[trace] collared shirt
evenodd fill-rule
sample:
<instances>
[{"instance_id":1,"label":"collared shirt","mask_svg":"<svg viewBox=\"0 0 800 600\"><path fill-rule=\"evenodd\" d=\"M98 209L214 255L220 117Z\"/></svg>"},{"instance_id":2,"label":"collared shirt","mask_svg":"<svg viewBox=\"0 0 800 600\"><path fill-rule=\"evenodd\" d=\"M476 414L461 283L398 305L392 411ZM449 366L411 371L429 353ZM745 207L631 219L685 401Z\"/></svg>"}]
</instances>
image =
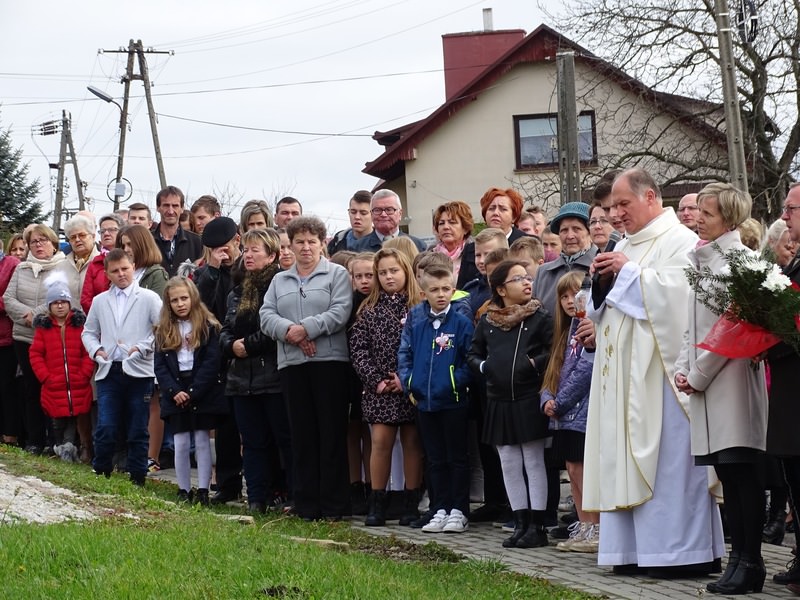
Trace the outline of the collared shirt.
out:
<instances>
[{"instance_id":1,"label":"collared shirt","mask_svg":"<svg viewBox=\"0 0 800 600\"><path fill-rule=\"evenodd\" d=\"M126 312L128 302L133 289L132 284L123 289L113 287L114 300L116 305L117 313L117 325L120 329ZM113 361L121 361L128 357L128 349L122 342L122 340L118 340L113 350L110 354L109 359Z\"/></svg>"}]
</instances>

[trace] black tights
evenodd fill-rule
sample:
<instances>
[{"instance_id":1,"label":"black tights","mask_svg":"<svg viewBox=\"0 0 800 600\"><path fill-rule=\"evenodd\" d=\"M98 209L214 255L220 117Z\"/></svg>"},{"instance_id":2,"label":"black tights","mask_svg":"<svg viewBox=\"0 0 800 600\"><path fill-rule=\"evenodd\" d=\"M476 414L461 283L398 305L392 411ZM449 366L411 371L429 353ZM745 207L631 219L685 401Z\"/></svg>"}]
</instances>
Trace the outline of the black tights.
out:
<instances>
[{"instance_id":1,"label":"black tights","mask_svg":"<svg viewBox=\"0 0 800 600\"><path fill-rule=\"evenodd\" d=\"M732 551L755 559L761 556L763 517L765 509L765 501L762 471L756 463L732 463L718 465L714 467L723 487L724 503L731 542Z\"/></svg>"},{"instance_id":2,"label":"black tights","mask_svg":"<svg viewBox=\"0 0 800 600\"><path fill-rule=\"evenodd\" d=\"M800 457L780 458L781 465L786 483L789 497L789 504L792 511L793 518L795 525L795 539L797 547L800 548L800 531L797 526L798 522L797 502L800 502Z\"/></svg>"}]
</instances>

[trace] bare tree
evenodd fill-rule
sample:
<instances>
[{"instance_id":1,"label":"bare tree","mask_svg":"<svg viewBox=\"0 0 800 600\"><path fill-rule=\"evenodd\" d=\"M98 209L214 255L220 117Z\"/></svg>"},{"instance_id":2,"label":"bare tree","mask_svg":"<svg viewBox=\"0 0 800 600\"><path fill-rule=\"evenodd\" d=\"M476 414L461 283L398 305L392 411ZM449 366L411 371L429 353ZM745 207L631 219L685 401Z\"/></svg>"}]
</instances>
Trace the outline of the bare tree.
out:
<instances>
[{"instance_id":1,"label":"bare tree","mask_svg":"<svg viewBox=\"0 0 800 600\"><path fill-rule=\"evenodd\" d=\"M673 100L672 118L676 124L681 123L681 109L702 117L709 130L709 138L724 134L721 75L713 0L657 0L648 4L636 0L567 0L557 15L548 15L564 35L587 48L609 64L642 81L659 95L667 107ZM734 49L748 169L748 183L755 203L754 214L764 220L777 217L789 185L798 171L797 154L800 148L800 0L781 2L756 0L759 30L755 41L748 43L736 35ZM621 156L605 157L609 166L649 160L665 161L674 166L670 182L727 179L728 166L711 153L704 158L701 147L688 150L672 144L660 147L650 131L640 129L638 136L632 133L625 142L628 152ZM731 0L731 18L734 23L742 0Z\"/></svg>"},{"instance_id":2,"label":"bare tree","mask_svg":"<svg viewBox=\"0 0 800 600\"><path fill-rule=\"evenodd\" d=\"M236 184L229 181L222 185L217 184L215 180L212 184L212 193L217 199L220 205L222 215L227 216L233 216L235 221L238 217L237 211L243 202L245 194L239 190Z\"/></svg>"}]
</instances>

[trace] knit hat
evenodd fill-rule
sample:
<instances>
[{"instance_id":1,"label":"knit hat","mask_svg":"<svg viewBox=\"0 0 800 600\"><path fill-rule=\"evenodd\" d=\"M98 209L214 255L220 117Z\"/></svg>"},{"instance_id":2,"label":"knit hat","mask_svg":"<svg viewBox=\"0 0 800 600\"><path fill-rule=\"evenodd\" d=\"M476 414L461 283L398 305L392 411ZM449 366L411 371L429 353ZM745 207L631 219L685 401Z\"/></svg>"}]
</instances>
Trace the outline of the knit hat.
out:
<instances>
[{"instance_id":1,"label":"knit hat","mask_svg":"<svg viewBox=\"0 0 800 600\"><path fill-rule=\"evenodd\" d=\"M565 218L574 218L578 219L583 223L587 230L589 229L589 205L583 202L568 202L561 206L558 213L551 221L549 225L551 232L558 234L561 221Z\"/></svg>"},{"instance_id":2,"label":"knit hat","mask_svg":"<svg viewBox=\"0 0 800 600\"><path fill-rule=\"evenodd\" d=\"M214 219L207 223L202 233L202 242L204 246L211 248L217 248L225 245L235 237L238 231L236 224L233 220L228 217L221 216Z\"/></svg>"},{"instance_id":3,"label":"knit hat","mask_svg":"<svg viewBox=\"0 0 800 600\"><path fill-rule=\"evenodd\" d=\"M68 301L72 307L73 302L66 275L62 272L58 271L49 276L44 282L47 289L46 296L46 302L48 306L52 303L58 301Z\"/></svg>"}]
</instances>

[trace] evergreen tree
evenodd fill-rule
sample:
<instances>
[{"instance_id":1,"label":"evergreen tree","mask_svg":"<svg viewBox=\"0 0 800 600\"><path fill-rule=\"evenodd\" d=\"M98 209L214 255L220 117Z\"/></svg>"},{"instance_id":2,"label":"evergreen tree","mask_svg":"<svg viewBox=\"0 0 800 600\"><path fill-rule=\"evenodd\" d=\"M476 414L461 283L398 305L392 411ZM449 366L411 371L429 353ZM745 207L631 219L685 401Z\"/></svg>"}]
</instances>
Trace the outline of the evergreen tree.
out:
<instances>
[{"instance_id":1,"label":"evergreen tree","mask_svg":"<svg viewBox=\"0 0 800 600\"><path fill-rule=\"evenodd\" d=\"M40 189L39 180L28 181L29 165L22 163L22 149L15 149L12 144L10 130L5 130L0 133L0 230L4 235L9 233L22 231L28 224L40 222L44 217L41 202L35 201Z\"/></svg>"}]
</instances>

